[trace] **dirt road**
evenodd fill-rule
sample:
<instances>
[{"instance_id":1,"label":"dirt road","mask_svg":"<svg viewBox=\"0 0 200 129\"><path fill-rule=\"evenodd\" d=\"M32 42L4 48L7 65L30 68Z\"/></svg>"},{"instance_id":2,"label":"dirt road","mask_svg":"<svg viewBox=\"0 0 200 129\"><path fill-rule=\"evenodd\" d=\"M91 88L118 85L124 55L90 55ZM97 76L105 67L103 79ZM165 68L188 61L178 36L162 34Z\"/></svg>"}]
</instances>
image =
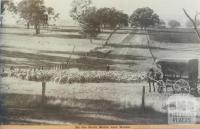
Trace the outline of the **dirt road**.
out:
<instances>
[{"instance_id":1,"label":"dirt road","mask_svg":"<svg viewBox=\"0 0 200 129\"><path fill-rule=\"evenodd\" d=\"M144 71L147 68L152 66L153 62L152 58L149 52L149 49L147 49L147 40L146 35L139 34L135 34L133 30L132 32L128 33L126 37L122 39L120 43L115 46L116 45L111 46L114 47L113 52L110 54L113 54L117 56L123 56L122 61L123 59L124 64L119 64L117 65L117 69L125 70L130 69L132 69L140 71ZM141 32L136 32L139 33Z\"/></svg>"}]
</instances>

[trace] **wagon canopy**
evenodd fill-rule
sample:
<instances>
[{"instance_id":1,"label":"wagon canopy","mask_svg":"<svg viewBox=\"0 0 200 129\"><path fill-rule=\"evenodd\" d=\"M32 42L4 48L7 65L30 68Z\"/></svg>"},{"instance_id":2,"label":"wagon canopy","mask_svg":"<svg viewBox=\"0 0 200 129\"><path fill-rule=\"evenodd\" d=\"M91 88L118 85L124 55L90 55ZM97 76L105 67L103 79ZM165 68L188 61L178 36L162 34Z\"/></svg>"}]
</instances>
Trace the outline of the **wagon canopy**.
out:
<instances>
[{"instance_id":1,"label":"wagon canopy","mask_svg":"<svg viewBox=\"0 0 200 129\"><path fill-rule=\"evenodd\" d=\"M182 76L187 76L187 77L191 75L195 76L195 78L198 78L198 59L187 59L189 58L181 59L170 59L165 58L161 59L158 59L156 62L157 65L158 63L161 67L163 74L167 75L168 74L174 74Z\"/></svg>"}]
</instances>

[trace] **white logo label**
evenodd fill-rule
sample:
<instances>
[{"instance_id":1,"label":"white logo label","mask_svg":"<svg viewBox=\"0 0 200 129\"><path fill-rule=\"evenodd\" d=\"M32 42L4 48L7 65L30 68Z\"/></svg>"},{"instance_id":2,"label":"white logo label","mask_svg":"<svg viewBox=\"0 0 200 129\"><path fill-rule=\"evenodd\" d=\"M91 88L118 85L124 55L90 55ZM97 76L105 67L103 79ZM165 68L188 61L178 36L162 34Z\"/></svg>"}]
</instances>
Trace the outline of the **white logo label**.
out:
<instances>
[{"instance_id":1,"label":"white logo label","mask_svg":"<svg viewBox=\"0 0 200 129\"><path fill-rule=\"evenodd\" d=\"M182 94L178 94L169 97L167 102L168 108L168 124L195 124L196 122L197 111L198 107L198 103L195 97L192 96L187 94L187 95Z\"/></svg>"}]
</instances>

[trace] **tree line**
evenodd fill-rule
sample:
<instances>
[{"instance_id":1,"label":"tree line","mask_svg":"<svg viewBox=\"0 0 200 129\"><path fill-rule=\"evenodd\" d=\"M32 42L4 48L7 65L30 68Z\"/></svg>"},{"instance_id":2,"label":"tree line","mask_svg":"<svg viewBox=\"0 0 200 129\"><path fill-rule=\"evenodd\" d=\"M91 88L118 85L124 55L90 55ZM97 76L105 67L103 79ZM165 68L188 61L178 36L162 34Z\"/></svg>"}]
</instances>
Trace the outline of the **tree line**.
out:
<instances>
[{"instance_id":1,"label":"tree line","mask_svg":"<svg viewBox=\"0 0 200 129\"><path fill-rule=\"evenodd\" d=\"M130 16L122 11L114 8L105 8L107 7L97 9L93 4L91 0L73 0L71 6L70 17L80 25L82 35L91 39L95 37L100 33L101 33L104 28L108 28L113 30L109 37L111 37L113 33L122 27L130 25L132 27L139 27L143 29L150 27L166 28L166 22L162 19L160 19L159 15L154 12L154 10L148 7L140 8L136 9ZM27 27L34 26L35 32L36 34L40 34L40 26L48 26L48 20L55 20L59 17L59 13L55 12L54 8L45 6L44 0L23 0L16 4L12 2L7 2L7 10L14 13L19 15L26 23ZM176 28L181 26L180 22L176 20L170 20L167 25L172 28ZM185 25L192 28L192 23L188 20ZM197 19L197 26L200 26L200 21ZM5 9L2 7L1 13L3 13Z\"/></svg>"},{"instance_id":2,"label":"tree line","mask_svg":"<svg viewBox=\"0 0 200 129\"><path fill-rule=\"evenodd\" d=\"M70 14L74 21L75 21L79 24L84 35L85 36L90 38L91 39L95 37L105 28L111 29L112 31L110 35L107 39L105 43L105 46L108 42L108 40L112 35L113 33L122 27L130 25L132 27L140 27L141 29L145 29L148 27L152 27L165 28L166 26L166 22L162 19L160 19L159 15L154 12L154 10L148 7L140 8L136 9L130 16L122 11L118 10L114 8L101 8L97 9L96 7L92 5L92 1L90 0L73 0L72 4ZM175 20L171 20L168 22L168 26L172 28L176 28L181 26L180 22L179 22ZM189 27L189 22L188 25Z\"/></svg>"}]
</instances>

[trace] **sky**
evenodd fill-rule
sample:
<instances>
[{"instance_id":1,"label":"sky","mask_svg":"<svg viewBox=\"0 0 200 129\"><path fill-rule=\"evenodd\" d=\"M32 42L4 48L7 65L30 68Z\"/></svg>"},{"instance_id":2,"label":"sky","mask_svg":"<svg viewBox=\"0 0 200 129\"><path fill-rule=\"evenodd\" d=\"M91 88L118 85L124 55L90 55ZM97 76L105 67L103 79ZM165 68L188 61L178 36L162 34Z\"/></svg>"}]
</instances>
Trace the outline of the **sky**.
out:
<instances>
[{"instance_id":1,"label":"sky","mask_svg":"<svg viewBox=\"0 0 200 129\"><path fill-rule=\"evenodd\" d=\"M168 20L174 19L179 21L183 24L187 19L182 10L182 8L185 8L191 16L195 17L194 16L196 12L200 12L200 0L92 0L93 5L97 7L97 8L106 7L114 7L119 10L121 10L126 13L130 15L132 14L135 9L143 7L149 7L153 9L160 17L160 18L165 20L166 21L170 21ZM45 4L54 8L56 12L60 13L60 19L70 22L72 22L72 20L69 15L69 13L71 8L71 4L72 0L45 0ZM18 2L22 0L13 0L14 2Z\"/></svg>"}]
</instances>

